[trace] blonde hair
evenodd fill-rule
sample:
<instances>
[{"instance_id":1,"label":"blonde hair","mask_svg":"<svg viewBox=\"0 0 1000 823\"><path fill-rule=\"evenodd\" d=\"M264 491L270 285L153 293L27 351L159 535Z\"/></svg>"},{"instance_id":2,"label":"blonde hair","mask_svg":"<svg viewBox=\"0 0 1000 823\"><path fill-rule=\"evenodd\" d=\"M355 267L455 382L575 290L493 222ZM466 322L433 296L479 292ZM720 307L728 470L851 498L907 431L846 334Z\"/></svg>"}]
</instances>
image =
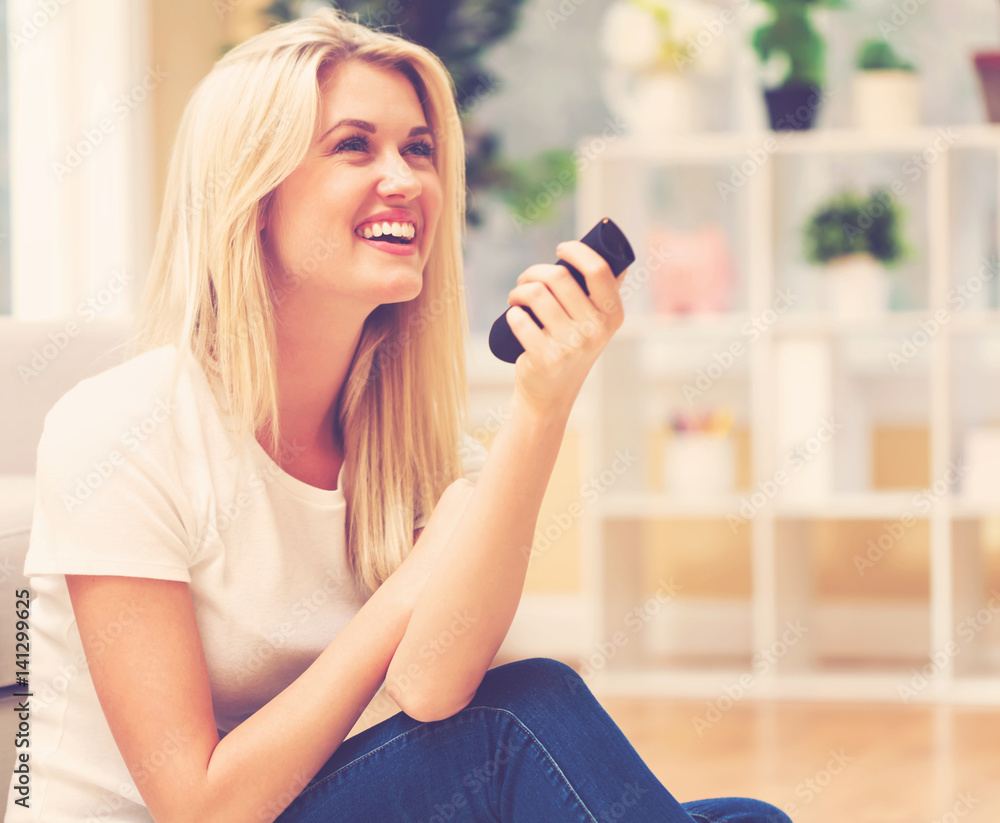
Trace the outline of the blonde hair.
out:
<instances>
[{"instance_id":1,"label":"blonde hair","mask_svg":"<svg viewBox=\"0 0 1000 823\"><path fill-rule=\"evenodd\" d=\"M443 192L443 208L424 271L422 292L412 301L379 306L367 317L334 414L343 435L348 556L359 591L368 596L396 569L412 546L415 515L431 510L446 486L461 475L458 442L467 417L466 354L468 331L461 263L465 223L464 143L454 95L454 83L441 61L430 51L393 34L371 30L333 9L321 9L312 16L274 27L231 49L196 87L184 111L172 155L149 278L144 291L129 356L172 343L181 354L188 349L221 390L241 441L266 431L272 454L282 449L276 394L275 290L267 275L257 224L278 185L300 164L310 146L321 108L321 84L326 72L347 59L405 73L412 83L436 138L435 162ZM178 356L173 378L175 388L185 357ZM292 288L309 274L308 270L293 273Z\"/></svg>"}]
</instances>

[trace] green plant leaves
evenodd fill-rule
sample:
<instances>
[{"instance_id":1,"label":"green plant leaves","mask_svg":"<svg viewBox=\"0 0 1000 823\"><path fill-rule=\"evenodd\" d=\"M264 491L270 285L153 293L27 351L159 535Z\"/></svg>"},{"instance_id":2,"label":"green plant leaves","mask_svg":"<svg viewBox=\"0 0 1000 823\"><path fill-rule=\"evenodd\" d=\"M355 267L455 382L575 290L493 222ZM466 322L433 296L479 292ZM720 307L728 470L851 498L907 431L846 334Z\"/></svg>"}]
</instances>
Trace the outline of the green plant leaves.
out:
<instances>
[{"instance_id":1,"label":"green plant leaves","mask_svg":"<svg viewBox=\"0 0 1000 823\"><path fill-rule=\"evenodd\" d=\"M867 197L852 189L843 190L821 205L809 218L804 233L804 253L807 261L818 264L825 264L838 257L856 253L868 253L888 267L897 266L912 252L904 240L902 226L905 215L903 208L886 187L875 187Z\"/></svg>"}]
</instances>

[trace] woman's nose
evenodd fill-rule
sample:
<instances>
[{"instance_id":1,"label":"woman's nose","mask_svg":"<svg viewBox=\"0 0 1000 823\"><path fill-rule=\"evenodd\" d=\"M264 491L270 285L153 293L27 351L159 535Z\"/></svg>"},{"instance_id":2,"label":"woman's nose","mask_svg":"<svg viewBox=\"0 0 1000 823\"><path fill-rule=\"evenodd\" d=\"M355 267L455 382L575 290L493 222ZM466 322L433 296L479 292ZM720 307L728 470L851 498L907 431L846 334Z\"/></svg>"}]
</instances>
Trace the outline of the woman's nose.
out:
<instances>
[{"instance_id":1,"label":"woman's nose","mask_svg":"<svg viewBox=\"0 0 1000 823\"><path fill-rule=\"evenodd\" d=\"M404 158L398 155L391 155L383 162L378 187L379 194L385 196L396 194L401 194L409 198L415 197L420 193L421 185L417 176Z\"/></svg>"}]
</instances>

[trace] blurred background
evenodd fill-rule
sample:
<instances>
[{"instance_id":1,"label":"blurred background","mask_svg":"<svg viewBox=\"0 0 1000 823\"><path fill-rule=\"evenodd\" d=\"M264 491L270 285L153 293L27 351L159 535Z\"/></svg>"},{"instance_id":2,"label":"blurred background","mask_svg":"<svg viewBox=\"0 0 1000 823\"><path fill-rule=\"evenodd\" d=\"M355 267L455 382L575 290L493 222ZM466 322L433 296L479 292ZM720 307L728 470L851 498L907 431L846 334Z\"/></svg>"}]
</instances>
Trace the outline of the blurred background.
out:
<instances>
[{"instance_id":1,"label":"blurred background","mask_svg":"<svg viewBox=\"0 0 1000 823\"><path fill-rule=\"evenodd\" d=\"M489 448L512 390L512 368L492 358L485 339L519 273L608 214L626 231L638 256L621 287L628 319L599 361L575 406L538 523L524 597L500 657L553 656L576 666L660 777L683 800L721 793L761 796L806 822L1000 820L1000 816L1000 339L997 275L1000 169L1000 3L991 0L379 0L339 3L365 23L401 33L439 53L453 75L467 142L469 195L465 271L471 333L469 431ZM0 0L0 386L0 540L6 588L18 588L30 521L35 450L47 408L80 379L113 365L144 284L174 135L189 93L227 49L273 24L308 14L325 2L233 0Z\"/></svg>"}]
</instances>

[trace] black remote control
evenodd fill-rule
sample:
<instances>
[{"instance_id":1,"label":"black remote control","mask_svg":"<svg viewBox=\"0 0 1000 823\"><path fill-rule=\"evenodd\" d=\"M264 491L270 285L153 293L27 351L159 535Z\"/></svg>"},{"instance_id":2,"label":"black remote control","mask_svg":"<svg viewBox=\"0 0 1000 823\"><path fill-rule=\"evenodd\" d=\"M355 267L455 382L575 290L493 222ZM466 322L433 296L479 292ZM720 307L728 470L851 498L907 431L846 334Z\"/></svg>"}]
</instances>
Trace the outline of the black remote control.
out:
<instances>
[{"instance_id":1,"label":"black remote control","mask_svg":"<svg viewBox=\"0 0 1000 823\"><path fill-rule=\"evenodd\" d=\"M614 276L618 277L635 259L634 253L624 234L610 218L602 218L580 241L593 249L607 262ZM489 335L489 346L494 355L505 362L514 363L525 349L509 327L506 315L509 308L494 322ZM560 259L555 262L566 267L585 293L589 295L584 276L571 264ZM528 306L521 306L540 328L545 328Z\"/></svg>"}]
</instances>

